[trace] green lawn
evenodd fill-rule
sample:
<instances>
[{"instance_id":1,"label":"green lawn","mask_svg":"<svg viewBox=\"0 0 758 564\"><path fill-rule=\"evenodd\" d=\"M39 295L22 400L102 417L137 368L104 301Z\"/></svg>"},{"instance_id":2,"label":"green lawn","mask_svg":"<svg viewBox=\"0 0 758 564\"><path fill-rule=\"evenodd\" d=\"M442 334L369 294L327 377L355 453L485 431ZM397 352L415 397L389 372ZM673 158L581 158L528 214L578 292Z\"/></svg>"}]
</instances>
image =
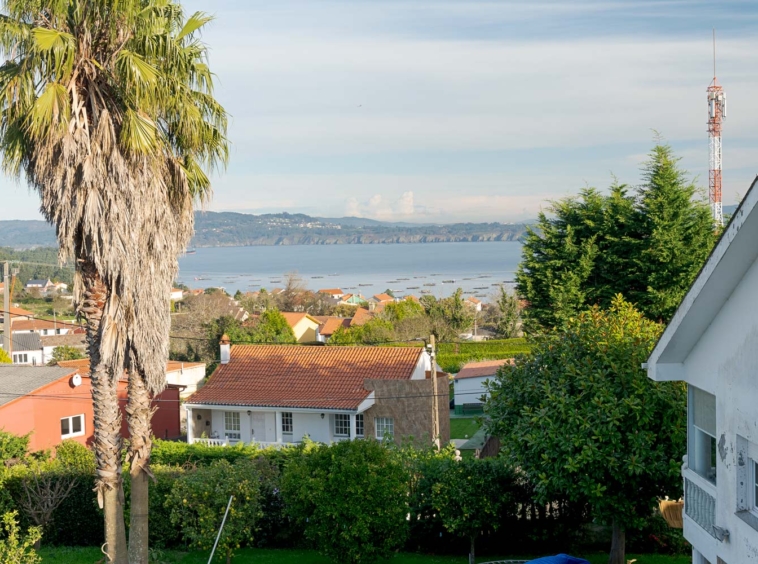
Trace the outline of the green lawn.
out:
<instances>
[{"instance_id":1,"label":"green lawn","mask_svg":"<svg viewBox=\"0 0 758 564\"><path fill-rule=\"evenodd\" d=\"M233 560L233 564L331 564L329 560L312 551L300 550L280 550L249 549L241 550ZM43 564L93 564L101 559L102 555L98 548L43 548L40 552ZM387 562L393 564L461 564L467 562L467 556L436 556L402 553ZM157 555L161 558L152 564L206 564L208 553L186 553L167 551ZM692 561L689 556L639 555L627 555L627 560L637 559L635 564L688 564ZM606 564L608 559L607 554L582 555L593 564ZM485 556L476 559L482 563L498 558ZM524 558L517 556L511 556L507 558Z\"/></svg>"},{"instance_id":2,"label":"green lawn","mask_svg":"<svg viewBox=\"0 0 758 564\"><path fill-rule=\"evenodd\" d=\"M460 439L471 438L477 431L480 427L475 418L450 418L450 439Z\"/></svg>"}]
</instances>

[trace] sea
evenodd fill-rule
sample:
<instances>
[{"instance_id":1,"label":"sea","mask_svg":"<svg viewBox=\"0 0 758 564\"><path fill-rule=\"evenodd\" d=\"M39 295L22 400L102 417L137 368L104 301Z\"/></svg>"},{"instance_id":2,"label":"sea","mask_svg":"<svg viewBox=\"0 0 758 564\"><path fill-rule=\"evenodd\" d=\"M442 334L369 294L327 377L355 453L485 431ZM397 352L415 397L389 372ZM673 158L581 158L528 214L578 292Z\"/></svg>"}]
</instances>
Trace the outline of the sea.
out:
<instances>
[{"instance_id":1,"label":"sea","mask_svg":"<svg viewBox=\"0 0 758 564\"><path fill-rule=\"evenodd\" d=\"M178 281L192 288L221 287L232 295L238 290L245 292L284 287L286 274L296 272L310 290L338 288L347 293L358 293L368 297L389 289L397 296L430 294L439 298L451 295L457 288L461 288L466 296L476 296L484 301L495 294L499 286L512 287L516 269L521 257L522 245L518 242L452 242L412 244L261 246L200 248L180 258Z\"/></svg>"}]
</instances>

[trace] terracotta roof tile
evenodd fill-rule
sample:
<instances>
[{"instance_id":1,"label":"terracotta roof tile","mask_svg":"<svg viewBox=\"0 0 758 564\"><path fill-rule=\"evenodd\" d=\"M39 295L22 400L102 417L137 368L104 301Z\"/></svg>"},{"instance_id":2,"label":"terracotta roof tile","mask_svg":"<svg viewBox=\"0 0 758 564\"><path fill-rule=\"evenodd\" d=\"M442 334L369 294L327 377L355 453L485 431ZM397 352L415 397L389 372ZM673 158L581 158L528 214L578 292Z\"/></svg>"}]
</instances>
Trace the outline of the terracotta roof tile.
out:
<instances>
[{"instance_id":1,"label":"terracotta roof tile","mask_svg":"<svg viewBox=\"0 0 758 564\"><path fill-rule=\"evenodd\" d=\"M514 358L497 360L477 362L471 362L464 365L455 377L456 380L460 379L489 376L494 376L499 368L506 364L514 364Z\"/></svg>"},{"instance_id":2,"label":"terracotta roof tile","mask_svg":"<svg viewBox=\"0 0 758 564\"><path fill-rule=\"evenodd\" d=\"M280 312L287 322L290 327L294 328L301 321L306 318L314 323L319 324L318 320L306 313L302 312Z\"/></svg>"},{"instance_id":3,"label":"terracotta roof tile","mask_svg":"<svg viewBox=\"0 0 758 564\"><path fill-rule=\"evenodd\" d=\"M423 350L415 347L361 347L236 345L231 348L230 363L220 366L203 387L187 399L187 403L194 404L355 410L370 394L364 387L364 379L381 379L398 380L411 378Z\"/></svg>"},{"instance_id":4,"label":"terracotta roof tile","mask_svg":"<svg viewBox=\"0 0 758 564\"><path fill-rule=\"evenodd\" d=\"M350 326L356 326L363 325L374 317L371 312L364 308L358 308L355 313L351 321Z\"/></svg>"},{"instance_id":5,"label":"terracotta roof tile","mask_svg":"<svg viewBox=\"0 0 758 564\"><path fill-rule=\"evenodd\" d=\"M393 302L394 298L391 296L385 293L381 293L381 294L374 295L373 298L374 299L380 302Z\"/></svg>"},{"instance_id":6,"label":"terracotta roof tile","mask_svg":"<svg viewBox=\"0 0 758 564\"><path fill-rule=\"evenodd\" d=\"M12 319L12 332L23 331L34 331L56 329L62 329L71 330L72 328L70 323L66 322L58 322L42 319Z\"/></svg>"},{"instance_id":7,"label":"terracotta roof tile","mask_svg":"<svg viewBox=\"0 0 758 564\"><path fill-rule=\"evenodd\" d=\"M82 359L63 361L59 361L58 366L72 369L77 371L82 376L89 376L90 368L90 360L87 358ZM183 364L185 368L190 368L205 365L202 363L197 363L174 361L169 360L167 363L166 372L173 372L181 369L181 365ZM120 379L125 380L127 376L124 376Z\"/></svg>"},{"instance_id":8,"label":"terracotta roof tile","mask_svg":"<svg viewBox=\"0 0 758 564\"><path fill-rule=\"evenodd\" d=\"M319 333L324 336L330 336L341 327L347 328L350 327L351 319L349 318L332 317L328 317L321 325L319 328Z\"/></svg>"},{"instance_id":9,"label":"terracotta roof tile","mask_svg":"<svg viewBox=\"0 0 758 564\"><path fill-rule=\"evenodd\" d=\"M343 295L344 293L341 289L337 288L332 288L328 289L322 289L318 290L318 293L320 293L332 295Z\"/></svg>"}]
</instances>

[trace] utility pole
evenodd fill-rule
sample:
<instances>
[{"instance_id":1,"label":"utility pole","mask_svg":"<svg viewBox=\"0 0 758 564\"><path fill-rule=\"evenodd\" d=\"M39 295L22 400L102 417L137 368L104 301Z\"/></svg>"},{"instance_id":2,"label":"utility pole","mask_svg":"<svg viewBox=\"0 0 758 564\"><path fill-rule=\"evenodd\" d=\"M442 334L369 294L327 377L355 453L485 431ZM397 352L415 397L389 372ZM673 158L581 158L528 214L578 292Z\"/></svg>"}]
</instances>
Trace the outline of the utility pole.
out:
<instances>
[{"instance_id":1,"label":"utility pole","mask_svg":"<svg viewBox=\"0 0 758 564\"><path fill-rule=\"evenodd\" d=\"M3 309L3 318L4 322L3 327L3 350L8 354L9 358L12 358L11 342L11 328L10 305L10 272L9 263L6 261L3 266L3 280L4 284Z\"/></svg>"},{"instance_id":2,"label":"utility pole","mask_svg":"<svg viewBox=\"0 0 758 564\"><path fill-rule=\"evenodd\" d=\"M432 437L438 451L440 450L440 439L438 393L438 389L436 369L436 356L435 337L432 333L430 337L429 351L431 364L430 374L432 379L433 399L433 418Z\"/></svg>"}]
</instances>

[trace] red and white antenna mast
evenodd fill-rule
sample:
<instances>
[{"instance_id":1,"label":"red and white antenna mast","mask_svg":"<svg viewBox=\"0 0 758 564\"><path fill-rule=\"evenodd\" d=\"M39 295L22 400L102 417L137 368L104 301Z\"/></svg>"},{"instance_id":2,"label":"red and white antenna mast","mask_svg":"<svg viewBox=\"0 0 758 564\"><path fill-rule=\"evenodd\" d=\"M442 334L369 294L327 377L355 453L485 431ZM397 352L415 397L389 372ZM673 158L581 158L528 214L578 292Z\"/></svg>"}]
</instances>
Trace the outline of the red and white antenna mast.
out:
<instances>
[{"instance_id":1,"label":"red and white antenna mast","mask_svg":"<svg viewBox=\"0 0 758 564\"><path fill-rule=\"evenodd\" d=\"M714 77L707 90L708 106L708 125L710 156L709 185L709 197L715 225L719 227L723 226L722 194L722 141L721 137L723 121L726 117L726 96L722 87L717 83L716 74L715 41L715 29L713 35Z\"/></svg>"}]
</instances>

